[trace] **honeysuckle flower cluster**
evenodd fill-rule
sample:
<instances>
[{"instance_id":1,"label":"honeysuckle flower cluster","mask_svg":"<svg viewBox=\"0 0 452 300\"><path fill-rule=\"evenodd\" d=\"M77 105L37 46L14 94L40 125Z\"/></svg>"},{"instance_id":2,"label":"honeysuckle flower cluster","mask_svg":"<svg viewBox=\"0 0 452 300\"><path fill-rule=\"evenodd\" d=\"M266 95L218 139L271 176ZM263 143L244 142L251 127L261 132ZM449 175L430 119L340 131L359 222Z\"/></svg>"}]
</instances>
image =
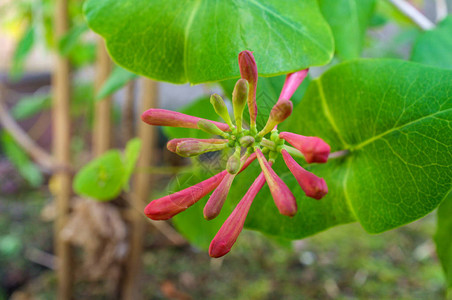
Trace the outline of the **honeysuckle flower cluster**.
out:
<instances>
[{"instance_id":1,"label":"honeysuckle flower cluster","mask_svg":"<svg viewBox=\"0 0 452 300\"><path fill-rule=\"evenodd\" d=\"M257 66L251 51L243 51L238 56L241 78L236 83L232 96L234 123L222 98L216 94L212 95L210 101L215 111L226 123L221 123L162 109L151 109L143 113L142 120L151 125L196 128L211 134L216 138L206 139L185 138L169 140L167 149L184 157L192 157L208 152L230 149L232 153L227 162L225 170L195 185L167 196L151 201L145 209L145 215L154 220L166 220L188 208L212 192L204 208L204 216L208 221L219 215L235 177L249 166L256 158L262 171L222 226L212 241L209 250L209 256L220 257L228 253L242 230L249 210L254 199L263 186L267 183L276 206L280 213L292 218L297 212L296 199L288 187L271 167L279 153L307 196L318 200L327 194L328 189L324 180L301 167L292 156L303 157L307 163L325 163L328 159L331 147L318 137L310 137L288 132L279 132L276 127L291 115L293 107L290 99L308 73L308 69L293 73L287 75L284 85L277 103L273 106L266 124L262 129L258 130L256 122L257 115L256 92L258 77ZM244 128L243 113L246 106L248 106L250 118L248 128Z\"/></svg>"}]
</instances>

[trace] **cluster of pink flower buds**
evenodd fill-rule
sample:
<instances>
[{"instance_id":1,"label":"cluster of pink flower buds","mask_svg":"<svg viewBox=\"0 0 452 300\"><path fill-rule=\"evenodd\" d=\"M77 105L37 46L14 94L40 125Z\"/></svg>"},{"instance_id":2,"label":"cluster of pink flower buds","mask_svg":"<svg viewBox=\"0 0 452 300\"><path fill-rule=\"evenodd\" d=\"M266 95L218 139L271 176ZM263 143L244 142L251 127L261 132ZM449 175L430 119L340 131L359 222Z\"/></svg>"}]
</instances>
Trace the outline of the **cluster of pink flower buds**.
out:
<instances>
[{"instance_id":1,"label":"cluster of pink flower buds","mask_svg":"<svg viewBox=\"0 0 452 300\"><path fill-rule=\"evenodd\" d=\"M232 96L233 110L235 125L232 121L223 99L217 94L212 95L210 101L215 111L226 123L221 123L161 109L151 109L143 113L142 120L150 125L197 128L218 137L207 139L181 138L168 141L167 149L185 157L190 157L213 151L217 151L230 148L232 153L227 162L225 170L208 179L186 189L153 201L145 208L145 215L154 220L166 220L183 211L213 191L204 208L204 216L208 221L218 216L227 197L230 188L236 176L245 169L257 158L262 171L213 239L209 249L210 257L220 257L228 253L242 230L249 210L254 199L263 186L267 182L276 206L281 214L291 217L297 213L296 199L285 183L273 170L272 165L279 153L307 196L316 199L321 199L328 191L325 181L301 167L292 156L303 157L307 163L325 163L328 159L331 147L318 137L309 137L287 132L278 132L277 125L284 121L292 112L293 106L290 98L307 75L308 69L288 74L280 96L270 113L267 123L259 132L256 127L257 110L256 91L258 76L257 67L252 52L244 51L239 54L239 63L241 78L237 81ZM243 127L243 112L247 104L250 116L249 129ZM293 147L286 145L286 141Z\"/></svg>"}]
</instances>

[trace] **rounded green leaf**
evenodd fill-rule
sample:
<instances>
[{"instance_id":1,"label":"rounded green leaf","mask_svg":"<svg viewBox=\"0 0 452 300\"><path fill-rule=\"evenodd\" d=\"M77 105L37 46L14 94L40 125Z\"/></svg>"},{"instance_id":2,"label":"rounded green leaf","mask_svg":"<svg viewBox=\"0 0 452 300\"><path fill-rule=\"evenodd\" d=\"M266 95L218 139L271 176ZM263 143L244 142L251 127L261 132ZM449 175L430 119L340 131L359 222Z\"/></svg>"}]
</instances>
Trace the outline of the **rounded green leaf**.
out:
<instances>
[{"instance_id":1,"label":"rounded green leaf","mask_svg":"<svg viewBox=\"0 0 452 300\"><path fill-rule=\"evenodd\" d=\"M101 156L95 159L83 167L76 175L74 179L73 187L76 193L93 198L97 200L104 201L111 200L117 197L121 192L123 186L125 170L121 154L118 150L110 150Z\"/></svg>"},{"instance_id":2,"label":"rounded green leaf","mask_svg":"<svg viewBox=\"0 0 452 300\"><path fill-rule=\"evenodd\" d=\"M137 0L132 2L125 0L88 0L85 5L85 14L90 27L106 39L108 51L118 64L136 73L159 80L180 83L188 82L197 83L222 80L239 76L237 60L239 52L246 50L254 51L260 74L268 76L285 73L327 63L331 60L333 52L333 41L329 27L322 17L315 0L290 0L286 1L272 0L223 1Z\"/></svg>"},{"instance_id":3,"label":"rounded green leaf","mask_svg":"<svg viewBox=\"0 0 452 300\"><path fill-rule=\"evenodd\" d=\"M352 152L337 167L343 169L342 186L348 208L367 231L377 233L411 222L426 215L438 206L450 190L452 182L452 126L452 72L423 66L407 62L392 60L361 60L339 65L327 72L320 78L314 81L301 103L294 112L299 118L293 118L286 128L301 134L319 136L327 141L335 151L347 149ZM320 201L336 201L329 195ZM326 180L329 185L334 179L328 176ZM328 168L329 163L321 168ZM312 169L316 172L317 166Z\"/></svg>"}]
</instances>

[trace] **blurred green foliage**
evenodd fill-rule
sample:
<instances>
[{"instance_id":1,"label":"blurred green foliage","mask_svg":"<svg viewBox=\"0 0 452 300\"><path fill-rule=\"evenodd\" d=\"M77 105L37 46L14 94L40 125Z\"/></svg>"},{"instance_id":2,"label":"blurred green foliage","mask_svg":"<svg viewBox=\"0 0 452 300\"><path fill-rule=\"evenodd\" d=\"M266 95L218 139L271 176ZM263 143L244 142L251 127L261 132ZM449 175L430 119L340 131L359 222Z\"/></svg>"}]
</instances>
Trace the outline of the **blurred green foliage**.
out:
<instances>
[{"instance_id":1,"label":"blurred green foliage","mask_svg":"<svg viewBox=\"0 0 452 300\"><path fill-rule=\"evenodd\" d=\"M128 183L137 162L141 146L141 141L137 138L131 140L127 143L124 155L118 150L110 150L98 157L94 159L80 169L74 177L73 188L76 193L80 195L89 197L99 201L106 201L114 199L120 194L123 189L128 189Z\"/></svg>"},{"instance_id":2,"label":"blurred green foliage","mask_svg":"<svg viewBox=\"0 0 452 300\"><path fill-rule=\"evenodd\" d=\"M412 61L418 62L441 68L452 69L452 15L449 15L440 23L432 30L424 32L419 36L414 45L411 58Z\"/></svg>"},{"instance_id":3,"label":"blurred green foliage","mask_svg":"<svg viewBox=\"0 0 452 300\"><path fill-rule=\"evenodd\" d=\"M125 86L129 82L137 77L137 75L131 72L130 72L123 68L116 65L115 67L96 95L96 100L99 101L112 94Z\"/></svg>"},{"instance_id":4,"label":"blurred green foliage","mask_svg":"<svg viewBox=\"0 0 452 300\"><path fill-rule=\"evenodd\" d=\"M4 131L2 131L0 135L1 146L3 151L8 158L13 164L21 175L31 186L36 188L42 185L44 179L42 174L37 165L35 165L28 155L14 140L9 134Z\"/></svg>"}]
</instances>

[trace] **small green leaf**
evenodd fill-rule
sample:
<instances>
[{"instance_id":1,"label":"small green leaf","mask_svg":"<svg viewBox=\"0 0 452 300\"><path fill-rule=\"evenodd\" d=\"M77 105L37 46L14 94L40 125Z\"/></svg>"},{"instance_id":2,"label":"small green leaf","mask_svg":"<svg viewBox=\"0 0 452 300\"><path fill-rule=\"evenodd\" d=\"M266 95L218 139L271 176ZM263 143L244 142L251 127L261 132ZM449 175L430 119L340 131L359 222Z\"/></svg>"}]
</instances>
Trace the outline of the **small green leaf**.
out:
<instances>
[{"instance_id":1,"label":"small green leaf","mask_svg":"<svg viewBox=\"0 0 452 300\"><path fill-rule=\"evenodd\" d=\"M376 1L374 0L320 0L319 4L323 15L329 24L332 30L335 42L336 52L341 59L350 59L359 57L361 53L364 43L365 34L373 15Z\"/></svg>"},{"instance_id":2,"label":"small green leaf","mask_svg":"<svg viewBox=\"0 0 452 300\"><path fill-rule=\"evenodd\" d=\"M445 68L452 69L452 17L450 15L446 18L433 29L425 32L419 36L413 48L411 60L417 62L422 63L441 68Z\"/></svg>"},{"instance_id":3,"label":"small green leaf","mask_svg":"<svg viewBox=\"0 0 452 300\"><path fill-rule=\"evenodd\" d=\"M437 213L437 230L434 238L436 245L438 257L443 267L446 277L447 286L452 289L452 216L452 194L450 194L439 207Z\"/></svg>"},{"instance_id":4,"label":"small green leaf","mask_svg":"<svg viewBox=\"0 0 452 300\"><path fill-rule=\"evenodd\" d=\"M111 150L93 160L83 167L76 175L74 179L73 187L76 193L93 198L100 201L107 201L116 198L121 192L124 180L125 169L120 151L116 150Z\"/></svg>"},{"instance_id":5,"label":"small green leaf","mask_svg":"<svg viewBox=\"0 0 452 300\"><path fill-rule=\"evenodd\" d=\"M333 41L329 27L322 17L316 0L287 0L203 1L158 0L154 1L137 0L132 3L126 0L110 0L102 1L90 0L85 2L84 11L90 27L106 39L108 51L118 64L139 74L160 80L178 83L190 82L195 83L218 81L239 76L237 61L238 53L244 50L254 51L260 74L267 76L282 74L316 65L324 65L331 60L333 52Z\"/></svg>"},{"instance_id":6,"label":"small green leaf","mask_svg":"<svg viewBox=\"0 0 452 300\"><path fill-rule=\"evenodd\" d=\"M40 112L50 109L51 103L51 94L35 94L35 95L23 97L17 102L11 110L12 115L15 119L20 120L26 119L31 117Z\"/></svg>"},{"instance_id":7,"label":"small green leaf","mask_svg":"<svg viewBox=\"0 0 452 300\"><path fill-rule=\"evenodd\" d=\"M124 189L128 191L129 187L128 183L131 176L135 167L140 154L141 144L142 144L140 139L138 138L134 138L129 141L126 146L124 156L124 167L125 171L124 176Z\"/></svg>"},{"instance_id":8,"label":"small green leaf","mask_svg":"<svg viewBox=\"0 0 452 300\"><path fill-rule=\"evenodd\" d=\"M10 234L8 235L0 236L0 254L5 257L11 257L15 255L18 255L22 249L22 242L17 236Z\"/></svg>"},{"instance_id":9,"label":"small green leaf","mask_svg":"<svg viewBox=\"0 0 452 300\"><path fill-rule=\"evenodd\" d=\"M137 75L122 68L117 65L108 78L102 86L96 97L97 101L101 100L108 96L112 94L126 85L130 81L137 77Z\"/></svg>"},{"instance_id":10,"label":"small green leaf","mask_svg":"<svg viewBox=\"0 0 452 300\"><path fill-rule=\"evenodd\" d=\"M4 131L1 134L1 143L3 150L5 154L12 163L17 169L22 177L33 187L40 187L43 183L44 179L38 167L31 160L28 155L15 141L9 134Z\"/></svg>"},{"instance_id":11,"label":"small green leaf","mask_svg":"<svg viewBox=\"0 0 452 300\"><path fill-rule=\"evenodd\" d=\"M80 43L76 44L70 52L68 56L72 65L75 67L73 68L78 68L89 64L94 63L94 62L96 58L96 47L95 43L91 42L88 42L84 43Z\"/></svg>"},{"instance_id":12,"label":"small green leaf","mask_svg":"<svg viewBox=\"0 0 452 300\"><path fill-rule=\"evenodd\" d=\"M58 44L58 47L61 55L68 55L80 41L81 36L89 29L87 24L86 23L82 23L81 25L75 26L69 30L67 34L61 38Z\"/></svg>"},{"instance_id":13,"label":"small green leaf","mask_svg":"<svg viewBox=\"0 0 452 300\"><path fill-rule=\"evenodd\" d=\"M35 30L33 25L29 25L29 26L19 41L15 49L13 57L12 66L10 72L10 77L14 80L18 80L22 76L23 72L23 65L28 55L32 49L35 41Z\"/></svg>"}]
</instances>

